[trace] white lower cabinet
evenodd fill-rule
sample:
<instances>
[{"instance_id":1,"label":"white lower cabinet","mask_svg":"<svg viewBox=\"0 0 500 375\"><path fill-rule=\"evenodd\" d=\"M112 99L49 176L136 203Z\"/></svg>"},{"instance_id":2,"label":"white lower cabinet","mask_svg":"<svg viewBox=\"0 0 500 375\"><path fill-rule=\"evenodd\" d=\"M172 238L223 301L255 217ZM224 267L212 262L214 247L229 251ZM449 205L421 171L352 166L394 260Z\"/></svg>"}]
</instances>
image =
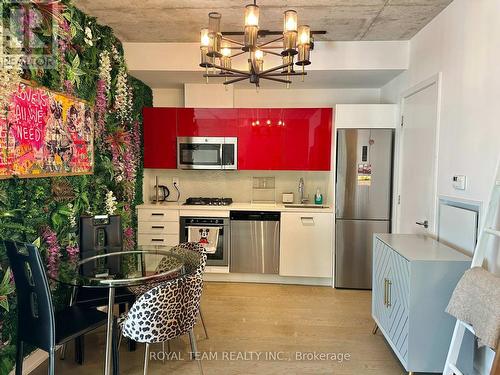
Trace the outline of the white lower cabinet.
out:
<instances>
[{"instance_id":1,"label":"white lower cabinet","mask_svg":"<svg viewBox=\"0 0 500 375\"><path fill-rule=\"evenodd\" d=\"M454 319L444 312L453 291L460 278L470 265L470 258L430 238L418 235L379 234L374 237L373 250L373 271L372 316L384 336L407 371L412 372L440 373L443 369L454 325Z\"/></svg>"},{"instance_id":2,"label":"white lower cabinet","mask_svg":"<svg viewBox=\"0 0 500 375\"><path fill-rule=\"evenodd\" d=\"M168 209L163 207L153 208L149 208L138 207L138 245L143 247L160 246L176 246L179 242L179 210Z\"/></svg>"},{"instance_id":3,"label":"white lower cabinet","mask_svg":"<svg viewBox=\"0 0 500 375\"><path fill-rule=\"evenodd\" d=\"M315 277L332 277L332 255L333 215L330 213L308 213L284 212L281 214L280 233L280 264L279 275L284 276Z\"/></svg>"}]
</instances>

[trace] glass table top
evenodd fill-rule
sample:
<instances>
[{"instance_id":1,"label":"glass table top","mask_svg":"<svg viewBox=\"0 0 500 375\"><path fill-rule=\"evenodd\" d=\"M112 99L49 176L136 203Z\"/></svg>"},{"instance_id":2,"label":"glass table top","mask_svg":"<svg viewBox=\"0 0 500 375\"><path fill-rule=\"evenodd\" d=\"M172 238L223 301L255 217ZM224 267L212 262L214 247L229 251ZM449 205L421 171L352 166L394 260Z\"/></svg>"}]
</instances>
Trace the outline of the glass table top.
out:
<instances>
[{"instance_id":1,"label":"glass table top","mask_svg":"<svg viewBox=\"0 0 500 375\"><path fill-rule=\"evenodd\" d=\"M62 262L60 269L64 269L64 272L59 272L58 276L50 279L65 285L82 287L103 288L133 286L175 278L194 273L199 265L202 255L193 251L176 247L175 248L163 247L161 250L152 250L138 249L134 251L123 251L106 253L103 251L90 254L86 253L85 258L76 263ZM161 269L157 268L161 261Z\"/></svg>"}]
</instances>

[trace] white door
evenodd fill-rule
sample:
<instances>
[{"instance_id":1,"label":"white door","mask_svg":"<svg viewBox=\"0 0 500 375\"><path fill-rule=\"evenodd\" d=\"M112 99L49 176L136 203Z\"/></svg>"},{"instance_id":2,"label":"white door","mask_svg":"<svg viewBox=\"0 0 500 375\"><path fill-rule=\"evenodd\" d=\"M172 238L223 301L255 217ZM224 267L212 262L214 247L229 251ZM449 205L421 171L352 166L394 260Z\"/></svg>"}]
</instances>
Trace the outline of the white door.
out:
<instances>
[{"instance_id":1,"label":"white door","mask_svg":"<svg viewBox=\"0 0 500 375\"><path fill-rule=\"evenodd\" d=\"M398 233L435 233L436 191L437 151L437 135L439 116L439 76L410 90L403 96L402 107L403 123L401 131L402 138L400 151L398 201Z\"/></svg>"}]
</instances>

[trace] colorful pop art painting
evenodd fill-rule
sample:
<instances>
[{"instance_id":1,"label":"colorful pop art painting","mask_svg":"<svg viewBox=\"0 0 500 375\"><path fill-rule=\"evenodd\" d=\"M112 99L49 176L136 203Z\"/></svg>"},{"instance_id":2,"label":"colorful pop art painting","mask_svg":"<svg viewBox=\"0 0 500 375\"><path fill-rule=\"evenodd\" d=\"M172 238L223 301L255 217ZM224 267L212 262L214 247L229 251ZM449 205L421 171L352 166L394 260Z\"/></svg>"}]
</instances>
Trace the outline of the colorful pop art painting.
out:
<instances>
[{"instance_id":1,"label":"colorful pop art painting","mask_svg":"<svg viewBox=\"0 0 500 375\"><path fill-rule=\"evenodd\" d=\"M67 175L89 174L93 172L93 110L86 102L60 93L56 93L42 87L36 87L24 82L19 85L17 92L13 93L7 118L0 119L0 178L6 178L14 176L25 177L37 177Z\"/></svg>"}]
</instances>

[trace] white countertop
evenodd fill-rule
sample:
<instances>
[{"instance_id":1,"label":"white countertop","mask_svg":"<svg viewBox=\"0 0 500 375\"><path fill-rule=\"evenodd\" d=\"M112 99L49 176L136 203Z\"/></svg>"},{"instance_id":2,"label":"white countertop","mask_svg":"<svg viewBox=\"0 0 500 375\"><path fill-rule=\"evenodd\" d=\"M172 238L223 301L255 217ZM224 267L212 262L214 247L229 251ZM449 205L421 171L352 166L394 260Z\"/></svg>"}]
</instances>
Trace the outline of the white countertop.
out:
<instances>
[{"instance_id":1,"label":"white countertop","mask_svg":"<svg viewBox=\"0 0 500 375\"><path fill-rule=\"evenodd\" d=\"M377 234L376 236L382 241L401 255L410 261L471 261L471 257L467 256L456 250L430 237L424 235L410 234Z\"/></svg>"},{"instance_id":2,"label":"white countertop","mask_svg":"<svg viewBox=\"0 0 500 375\"><path fill-rule=\"evenodd\" d=\"M307 207L293 208L285 207L284 204L279 203L273 204L259 204L235 202L228 206L191 205L183 205L184 202L168 202L157 204L147 203L137 206L137 208L162 208L176 210L195 210L232 211L268 211L291 212L308 212L329 213L333 213L332 205L325 208L313 208Z\"/></svg>"}]
</instances>

